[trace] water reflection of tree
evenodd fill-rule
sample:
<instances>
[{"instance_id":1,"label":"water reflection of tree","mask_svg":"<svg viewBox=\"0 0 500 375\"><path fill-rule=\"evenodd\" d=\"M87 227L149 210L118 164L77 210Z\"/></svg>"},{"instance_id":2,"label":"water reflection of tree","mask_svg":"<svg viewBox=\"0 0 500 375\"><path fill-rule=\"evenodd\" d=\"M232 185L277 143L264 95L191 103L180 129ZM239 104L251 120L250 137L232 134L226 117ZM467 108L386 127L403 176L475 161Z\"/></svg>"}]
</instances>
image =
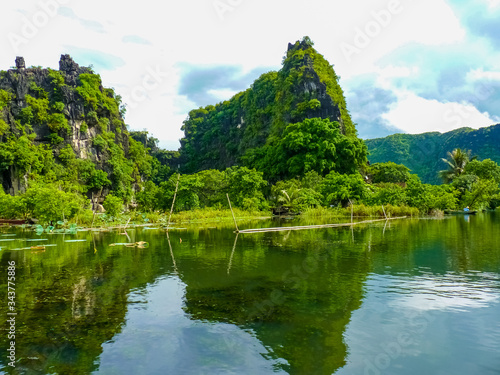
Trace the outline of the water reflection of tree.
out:
<instances>
[{"instance_id":1,"label":"water reflection of tree","mask_svg":"<svg viewBox=\"0 0 500 375\"><path fill-rule=\"evenodd\" d=\"M9 260L15 260L17 265L16 276L16 305L18 314L16 318L16 356L19 361L16 365L15 373L36 374L88 374L98 369L98 358L102 351L102 344L110 340L120 331L125 319L128 301L127 297L131 289L143 286L155 280L160 273L160 266L169 262L167 254L136 249L125 251L117 247L107 247L110 242L123 242L123 236L115 234L95 235L97 252L95 254L92 235L88 233L87 242L65 243L62 235L55 240L57 247L47 247L45 252L37 253L29 251L3 251L0 263L2 274L6 274L5 270ZM0 342L0 349L5 354L8 342L6 335L2 335ZM6 286L0 290L0 298L5 301ZM6 367L6 356L2 355L0 362ZM19 235L26 237L31 236L30 231ZM6 323L2 321L0 328L7 329Z\"/></svg>"}]
</instances>

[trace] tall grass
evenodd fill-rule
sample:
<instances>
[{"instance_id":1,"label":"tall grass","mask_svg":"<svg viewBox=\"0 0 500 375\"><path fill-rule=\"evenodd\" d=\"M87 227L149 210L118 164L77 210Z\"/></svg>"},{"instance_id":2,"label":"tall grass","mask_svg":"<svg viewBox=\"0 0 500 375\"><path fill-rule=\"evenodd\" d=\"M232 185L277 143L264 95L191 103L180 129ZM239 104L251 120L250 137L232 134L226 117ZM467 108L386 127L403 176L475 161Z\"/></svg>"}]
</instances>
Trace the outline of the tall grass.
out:
<instances>
[{"instance_id":1,"label":"tall grass","mask_svg":"<svg viewBox=\"0 0 500 375\"><path fill-rule=\"evenodd\" d=\"M173 214L171 220L173 222L191 222L214 221L219 221L233 220L231 210L227 209L209 208L205 208L201 209L197 209L189 211L183 211ZM244 219L264 217L271 217L268 211L249 210L244 210L237 208L233 208L234 214L237 219L246 218Z\"/></svg>"},{"instance_id":2,"label":"tall grass","mask_svg":"<svg viewBox=\"0 0 500 375\"><path fill-rule=\"evenodd\" d=\"M354 205L352 209L352 213L354 217L379 217L383 218L386 214L387 217L414 216L419 216L420 214L419 210L415 207L386 205L382 210L382 206L367 206L363 204L359 205ZM351 207L343 208L335 207L331 208L321 207L316 208L310 208L304 211L301 215L301 217L306 218L329 217L335 218L342 217L351 217ZM385 215L383 214L385 209Z\"/></svg>"},{"instance_id":3,"label":"tall grass","mask_svg":"<svg viewBox=\"0 0 500 375\"><path fill-rule=\"evenodd\" d=\"M131 225L158 224L167 225L169 214L168 212L160 213L161 212L143 213L136 211L117 215L115 218L105 214L96 214L95 219L91 210L85 210L76 215L71 221L78 223L79 226L90 226L94 219L94 227L102 227L123 225L128 222ZM232 222L233 218L230 209L210 208L204 208L194 210L177 212L172 214L171 220L171 224L184 223L227 222ZM334 219L351 217L351 207L344 208L338 207L318 207L304 210L301 214L299 218L308 220L323 219ZM353 206L353 217L365 217L384 218L384 212L381 206L366 206L362 204ZM419 209L413 207L384 205L386 217L415 216L420 215ZM238 221L265 218L270 218L271 214L267 211L248 210L233 208L234 214Z\"/></svg>"}]
</instances>

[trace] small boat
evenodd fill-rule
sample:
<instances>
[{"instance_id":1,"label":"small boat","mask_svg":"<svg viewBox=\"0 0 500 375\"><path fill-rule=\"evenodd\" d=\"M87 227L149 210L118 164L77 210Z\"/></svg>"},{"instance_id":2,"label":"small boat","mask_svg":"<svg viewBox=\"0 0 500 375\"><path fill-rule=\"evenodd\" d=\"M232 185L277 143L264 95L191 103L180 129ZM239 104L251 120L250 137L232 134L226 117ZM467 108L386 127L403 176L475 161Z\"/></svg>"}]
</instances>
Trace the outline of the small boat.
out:
<instances>
[{"instance_id":1,"label":"small boat","mask_svg":"<svg viewBox=\"0 0 500 375\"><path fill-rule=\"evenodd\" d=\"M0 225L4 224L15 225L21 225L26 223L26 219L0 219Z\"/></svg>"},{"instance_id":2,"label":"small boat","mask_svg":"<svg viewBox=\"0 0 500 375\"><path fill-rule=\"evenodd\" d=\"M474 215L479 211L472 211L454 210L445 210L444 213L448 215Z\"/></svg>"}]
</instances>

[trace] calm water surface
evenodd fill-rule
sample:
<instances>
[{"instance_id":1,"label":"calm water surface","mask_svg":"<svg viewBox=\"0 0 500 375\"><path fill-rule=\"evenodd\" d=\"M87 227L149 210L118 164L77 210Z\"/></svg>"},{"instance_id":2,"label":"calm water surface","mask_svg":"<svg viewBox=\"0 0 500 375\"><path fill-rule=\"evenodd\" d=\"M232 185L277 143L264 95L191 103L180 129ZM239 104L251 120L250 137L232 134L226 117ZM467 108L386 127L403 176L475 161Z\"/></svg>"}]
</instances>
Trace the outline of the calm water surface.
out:
<instances>
[{"instance_id":1,"label":"calm water surface","mask_svg":"<svg viewBox=\"0 0 500 375\"><path fill-rule=\"evenodd\" d=\"M500 374L500 212L466 217L460 216L441 219L414 219L366 224L359 227L235 235L231 227L173 229L168 238L163 230L133 228L127 231L130 239L118 232L38 235L28 230L0 229L0 294L2 302L0 372L11 374L309 374L468 374ZM7 358L7 265L13 259L16 263L16 368L12 369ZM151 246L144 249L109 244L147 240ZM25 248L40 244L51 245L40 251ZM258 225L277 225L271 222Z\"/></svg>"}]
</instances>

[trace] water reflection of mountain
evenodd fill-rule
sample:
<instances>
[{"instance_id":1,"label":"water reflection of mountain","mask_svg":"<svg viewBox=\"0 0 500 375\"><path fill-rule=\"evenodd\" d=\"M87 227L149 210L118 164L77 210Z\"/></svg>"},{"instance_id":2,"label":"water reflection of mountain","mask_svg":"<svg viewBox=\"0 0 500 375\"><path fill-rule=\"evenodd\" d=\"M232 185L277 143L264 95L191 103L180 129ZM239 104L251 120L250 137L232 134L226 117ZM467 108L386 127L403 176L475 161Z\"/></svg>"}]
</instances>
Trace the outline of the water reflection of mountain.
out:
<instances>
[{"instance_id":1,"label":"water reflection of mountain","mask_svg":"<svg viewBox=\"0 0 500 375\"><path fill-rule=\"evenodd\" d=\"M184 309L193 322L221 322L249 331L262 343L271 357L284 359L279 367L290 373L333 373L348 361L348 351L343 336L353 311L361 306L366 278L369 273L398 275L402 272L418 274L423 267L430 274L475 270L498 272L500 264L500 241L496 216L478 216L469 222L455 218L443 220L411 220L350 230L345 228L296 232L240 235L235 247L232 230L213 229L171 232L172 253L164 231L130 231L131 241L146 240L152 245L147 249L133 249L107 246L111 242L124 242L125 237L118 234L78 234L87 242L67 243L61 235L48 238L57 245L41 253L26 251L9 252L3 244L0 274L6 274L7 260L16 260L18 321L16 343L18 363L16 373L35 374L56 373L87 374L98 369L103 344L115 338L122 329L129 306L131 293L152 284L162 276L174 273L185 284ZM0 350L6 353L8 339L1 337ZM18 237L36 237L32 232L19 233ZM5 287L0 290L0 298L6 301ZM7 362L5 354L0 359L4 366ZM0 328L6 330L6 322L1 322Z\"/></svg>"},{"instance_id":2,"label":"water reflection of mountain","mask_svg":"<svg viewBox=\"0 0 500 375\"><path fill-rule=\"evenodd\" d=\"M334 231L274 233L239 238L229 267L227 252L198 248L199 259L183 259L182 278L186 286L186 311L195 319L221 322L234 323L244 329L250 329L275 358L281 358L288 362L281 367L289 373L310 374L330 374L346 364L347 348L343 340L343 333L350 319L351 312L360 307L363 293L363 284L369 269L368 260L364 251L352 245L352 234L350 230ZM201 269L194 264L200 261L210 265ZM225 244L228 249L230 244L226 239Z\"/></svg>"}]
</instances>

